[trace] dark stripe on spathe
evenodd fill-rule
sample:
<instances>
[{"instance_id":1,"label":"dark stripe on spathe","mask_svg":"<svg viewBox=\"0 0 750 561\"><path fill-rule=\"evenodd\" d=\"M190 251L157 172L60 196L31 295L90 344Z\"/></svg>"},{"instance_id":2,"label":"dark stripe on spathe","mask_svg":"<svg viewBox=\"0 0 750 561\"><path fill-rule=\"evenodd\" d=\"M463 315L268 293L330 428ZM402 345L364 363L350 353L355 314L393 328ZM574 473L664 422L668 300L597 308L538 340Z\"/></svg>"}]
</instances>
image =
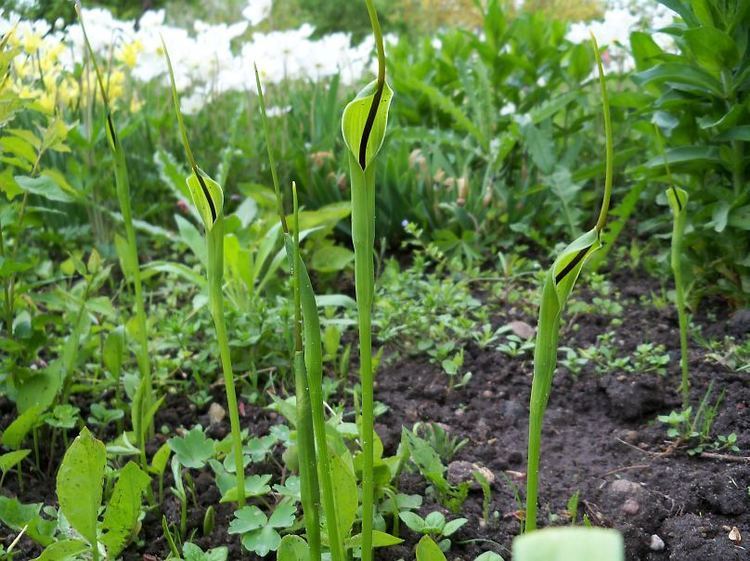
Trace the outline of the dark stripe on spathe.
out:
<instances>
[{"instance_id":1,"label":"dark stripe on spathe","mask_svg":"<svg viewBox=\"0 0 750 561\"><path fill-rule=\"evenodd\" d=\"M671 188L678 206L678 211L681 212L683 208L677 191L673 184Z\"/></svg>"},{"instance_id":2,"label":"dark stripe on spathe","mask_svg":"<svg viewBox=\"0 0 750 561\"><path fill-rule=\"evenodd\" d=\"M373 98L373 101L369 111L363 132L360 144L359 157L359 161L360 167L364 170L366 166L366 155L367 147L377 113L384 89L385 81L378 88Z\"/></svg>"},{"instance_id":3,"label":"dark stripe on spathe","mask_svg":"<svg viewBox=\"0 0 750 561\"><path fill-rule=\"evenodd\" d=\"M215 206L209 191L201 174L198 169L194 168L194 172L202 189L204 195L209 205L212 217L212 223L215 223L217 219L217 214Z\"/></svg>"},{"instance_id":4,"label":"dark stripe on spathe","mask_svg":"<svg viewBox=\"0 0 750 561\"><path fill-rule=\"evenodd\" d=\"M588 247L581 249L571 261L559 272L555 278L556 285L558 284L579 264L591 247L592 246L588 246Z\"/></svg>"},{"instance_id":5,"label":"dark stripe on spathe","mask_svg":"<svg viewBox=\"0 0 750 561\"><path fill-rule=\"evenodd\" d=\"M111 113L107 113L107 123L112 141L112 143L116 145L117 138L116 135L111 115Z\"/></svg>"}]
</instances>

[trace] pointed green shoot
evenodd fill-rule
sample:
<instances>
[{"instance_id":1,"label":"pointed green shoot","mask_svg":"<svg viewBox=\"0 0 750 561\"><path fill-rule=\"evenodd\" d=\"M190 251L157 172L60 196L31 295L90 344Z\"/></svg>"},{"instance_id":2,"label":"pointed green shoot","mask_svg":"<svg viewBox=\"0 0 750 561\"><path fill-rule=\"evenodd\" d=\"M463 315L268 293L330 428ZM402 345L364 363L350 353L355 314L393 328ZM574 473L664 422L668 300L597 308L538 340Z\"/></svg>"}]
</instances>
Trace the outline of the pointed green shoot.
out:
<instances>
[{"instance_id":1,"label":"pointed green shoot","mask_svg":"<svg viewBox=\"0 0 750 561\"><path fill-rule=\"evenodd\" d=\"M216 330L216 335L224 378L233 444L233 448L236 471L236 489L238 506L243 507L245 502L244 465L242 445L242 439L235 385L224 312L223 287L224 255L224 236L223 191L220 185L199 168L193 155L181 111L180 102L171 61L166 44L162 37L162 43L168 66L174 107L185 151L192 173L186 179L191 195L205 226L208 259L207 276L209 291L209 306Z\"/></svg>"},{"instance_id":2,"label":"pointed green shoot","mask_svg":"<svg viewBox=\"0 0 750 561\"><path fill-rule=\"evenodd\" d=\"M606 224L611 195L613 168L612 132L605 78L596 41L592 36L592 42L598 63L605 124L605 134L607 138L605 190L601 210L595 227L578 238L565 248L548 271L543 286L534 356L534 371L530 402L527 479L527 493L525 531L536 530L538 483L543 418L549 398L556 365L561 316L565 305L587 259L601 247L600 234Z\"/></svg>"},{"instance_id":3,"label":"pointed green shoot","mask_svg":"<svg viewBox=\"0 0 750 561\"><path fill-rule=\"evenodd\" d=\"M183 145L192 173L186 180L193 202L203 221L207 232L211 230L223 212L224 197L223 190L220 185L206 174L197 164L190 145L184 120L181 110L180 99L176 84L172 62L166 45L162 36L162 44L167 62L170 79L172 96L178 122L179 129Z\"/></svg>"},{"instance_id":4,"label":"pointed green shoot","mask_svg":"<svg viewBox=\"0 0 750 561\"><path fill-rule=\"evenodd\" d=\"M673 271L675 286L675 298L679 321L681 356L680 364L681 370L681 382L680 389L683 400L683 408L688 408L690 384L688 364L688 318L684 282L682 272L682 259L683 241L687 217L687 207L689 198L686 191L671 184L666 191L666 196L673 215L673 226L671 246L671 267ZM672 175L668 172L670 183Z\"/></svg>"},{"instance_id":5,"label":"pointed green shoot","mask_svg":"<svg viewBox=\"0 0 750 561\"><path fill-rule=\"evenodd\" d=\"M126 234L123 257L123 273L133 285L135 305L135 314L137 325L137 337L139 348L137 359L142 379L141 398L139 402L141 410L134 412L133 418L137 420L134 427L141 452L142 467L146 468L145 445L146 435L151 432L152 425L150 421L144 423L144 415L153 402L153 392L150 357L148 349L148 331L136 237L132 214L129 177L124 151L119 139L102 74L87 34L79 0L75 7L81 26L87 51L91 60L104 105L106 116L106 128L109 145L113 155L116 190ZM116 243L123 239L116 235Z\"/></svg>"},{"instance_id":6,"label":"pointed green shoot","mask_svg":"<svg viewBox=\"0 0 750 561\"><path fill-rule=\"evenodd\" d=\"M332 561L345 561L343 541L339 529L338 515L334 497L333 472L329 457L322 385L322 349L318 311L312 284L306 266L297 253L297 259L293 257L295 251L290 243L291 237L284 210L283 201L271 141L262 84L256 66L255 71L261 117L277 202L278 215L285 235L287 256L292 264L296 261L297 265L299 296L303 322L304 364L308 384L313 431L317 450L316 460L318 472L318 479L322 494L323 510L325 514L329 548ZM300 228L294 227L297 236Z\"/></svg>"}]
</instances>

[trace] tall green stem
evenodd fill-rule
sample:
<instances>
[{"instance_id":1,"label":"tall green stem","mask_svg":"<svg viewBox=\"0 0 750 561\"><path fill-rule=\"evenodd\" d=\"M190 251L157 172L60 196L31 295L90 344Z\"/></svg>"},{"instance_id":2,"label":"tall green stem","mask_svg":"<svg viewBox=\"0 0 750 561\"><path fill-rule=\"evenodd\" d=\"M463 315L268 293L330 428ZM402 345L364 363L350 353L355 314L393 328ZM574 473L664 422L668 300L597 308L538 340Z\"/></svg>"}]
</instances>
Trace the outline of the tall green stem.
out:
<instances>
[{"instance_id":1,"label":"tall green stem","mask_svg":"<svg viewBox=\"0 0 750 561\"><path fill-rule=\"evenodd\" d=\"M372 560L372 543L374 488L373 465L374 443L374 418L373 411L374 403L372 355L371 315L374 290L374 266L373 262L374 244L374 194L375 190L374 169L371 165L364 171L350 153L352 208L352 237L355 259L355 288L358 316L360 364L360 379L362 391L361 418L361 439L363 452L362 501L362 560L368 561Z\"/></svg>"},{"instance_id":2,"label":"tall green stem","mask_svg":"<svg viewBox=\"0 0 750 561\"><path fill-rule=\"evenodd\" d=\"M676 303L679 321L681 356L680 362L681 368L681 391L683 402L683 407L687 407L689 403L689 395L690 385L688 365L688 322L681 262L683 236L685 228L685 212L674 213L671 252L671 266L674 278Z\"/></svg>"},{"instance_id":3,"label":"tall green stem","mask_svg":"<svg viewBox=\"0 0 750 561\"><path fill-rule=\"evenodd\" d=\"M530 401L527 471L527 482L525 528L526 533L535 530L537 526L537 505L543 419L550 395L556 366L562 311L586 260L601 247L600 237L607 221L613 181L614 160L613 137L605 77L596 40L592 34L592 43L598 66L605 125L606 147L606 169L605 188L600 212L595 227L575 240L559 255L547 273L543 286L534 356L534 371Z\"/></svg>"},{"instance_id":4,"label":"tall green stem","mask_svg":"<svg viewBox=\"0 0 750 561\"><path fill-rule=\"evenodd\" d=\"M223 297L223 216L219 215L211 230L207 233L208 265L209 304L215 326L225 384L226 395L229 412L236 472L237 493L237 502L240 507L244 506L245 502L244 467L240 421L229 345L225 324Z\"/></svg>"},{"instance_id":5,"label":"tall green stem","mask_svg":"<svg viewBox=\"0 0 750 561\"><path fill-rule=\"evenodd\" d=\"M151 432L151 423L147 426L143 426L143 414L148 411L153 400L153 388L150 355L148 349L148 332L137 243L132 214L130 186L125 154L115 127L106 87L94 53L88 38L79 5L75 4L87 48L94 70L106 113L106 131L114 163L114 171L117 196L122 215L126 235L125 252L125 275L133 285L135 304L138 350L136 357L141 375L142 393L141 411L139 415L141 422L138 435L142 457L145 457L145 435Z\"/></svg>"},{"instance_id":6,"label":"tall green stem","mask_svg":"<svg viewBox=\"0 0 750 561\"><path fill-rule=\"evenodd\" d=\"M240 420L224 314L223 285L224 262L223 258L224 242L224 195L222 187L202 171L198 166L190 146L182 114L172 66L166 44L162 41L170 78L173 103L184 148L192 172L186 181L195 205L204 223L206 236L208 260L207 273L209 293L209 307L214 321L222 366L233 442L236 476L238 506L243 507L245 502L244 466Z\"/></svg>"},{"instance_id":7,"label":"tall green stem","mask_svg":"<svg viewBox=\"0 0 750 561\"><path fill-rule=\"evenodd\" d=\"M294 218L294 229L290 262L293 281L294 321L294 334L295 342L294 365L297 423L297 439L300 462L301 490L304 518L311 561L321 561L321 545L319 511L320 500L315 453L315 443L311 407L310 385L306 371L302 338L303 322L301 300L301 267L299 231L299 211L296 187L293 184ZM289 240L289 234L284 235Z\"/></svg>"},{"instance_id":8,"label":"tall green stem","mask_svg":"<svg viewBox=\"0 0 750 561\"><path fill-rule=\"evenodd\" d=\"M317 450L317 460L318 478L322 493L323 510L325 514L329 546L332 561L344 561L345 557L343 544L340 533L333 488L333 477L329 457L322 386L322 352L318 312L314 293L310 279L301 257L297 254L296 261L299 274L299 290L304 332L304 357L309 393L314 437ZM286 220L274 154L271 145L271 140L262 85L256 68L255 72L261 116L273 181L279 217L287 241L290 231ZM287 245L287 252L290 256L296 252ZM300 230L296 226L295 235Z\"/></svg>"}]
</instances>

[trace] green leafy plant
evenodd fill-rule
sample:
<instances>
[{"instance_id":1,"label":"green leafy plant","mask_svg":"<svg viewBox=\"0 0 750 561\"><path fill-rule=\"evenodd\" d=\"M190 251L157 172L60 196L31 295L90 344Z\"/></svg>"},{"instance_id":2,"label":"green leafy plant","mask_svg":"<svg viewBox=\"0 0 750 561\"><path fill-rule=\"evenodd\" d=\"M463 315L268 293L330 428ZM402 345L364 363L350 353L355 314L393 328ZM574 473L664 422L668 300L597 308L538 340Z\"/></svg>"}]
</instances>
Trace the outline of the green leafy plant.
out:
<instances>
[{"instance_id":1,"label":"green leafy plant","mask_svg":"<svg viewBox=\"0 0 750 561\"><path fill-rule=\"evenodd\" d=\"M256 506L246 506L235 512L235 516L230 525L228 532L232 534L240 534L243 547L249 551L253 552L262 557L266 556L269 552L277 550L281 543L281 537L279 531L290 527L294 524L296 517L296 509L293 503L285 501L277 506L269 517Z\"/></svg>"},{"instance_id":2,"label":"green leafy plant","mask_svg":"<svg viewBox=\"0 0 750 561\"><path fill-rule=\"evenodd\" d=\"M442 551L449 551L451 543L449 538L469 521L465 518L456 518L448 522L442 513L438 511L431 512L424 518L413 512L406 511L400 513L399 517L410 529L416 533L426 535L439 540L438 545Z\"/></svg>"},{"instance_id":3,"label":"green leafy plant","mask_svg":"<svg viewBox=\"0 0 750 561\"><path fill-rule=\"evenodd\" d=\"M224 314L223 285L222 281L224 268L224 195L222 187L198 167L189 143L186 129L183 119L171 61L165 43L163 47L168 66L174 107L184 148L191 172L186 181L196 208L204 224L207 252L207 273L210 311L214 321L224 377L233 443L236 472L236 499L240 507L244 506L245 498L244 468L242 446L242 439L234 377Z\"/></svg>"},{"instance_id":4,"label":"green leafy plant","mask_svg":"<svg viewBox=\"0 0 750 561\"><path fill-rule=\"evenodd\" d=\"M361 437L364 461L363 466L362 510L362 561L372 561L374 488L373 463L374 404L371 318L374 292L375 190L375 161L384 141L390 104L394 93L386 81L386 62L383 38L373 0L366 1L378 53L378 77L358 93L354 100L345 107L342 119L342 132L348 151L352 204L352 237L355 259L355 288L358 314L360 365L360 377L362 388Z\"/></svg>"},{"instance_id":5,"label":"green leafy plant","mask_svg":"<svg viewBox=\"0 0 750 561\"><path fill-rule=\"evenodd\" d=\"M688 365L688 319L686 307L686 299L682 268L683 243L687 214L688 196L685 190L677 188L672 182L668 161L665 156L665 165L670 184L665 193L673 215L673 224L670 261L675 283L675 300L679 321L681 357L680 361L681 375L681 384L680 388L683 399L683 405L687 406L689 398L690 385Z\"/></svg>"},{"instance_id":6,"label":"green leafy plant","mask_svg":"<svg viewBox=\"0 0 750 561\"><path fill-rule=\"evenodd\" d=\"M94 438L85 427L65 453L57 477L57 493L60 511L71 526L81 538L70 537L54 542L44 538L39 542L47 546L42 557L46 559L66 558L62 553L68 556L89 551L95 561L101 558L101 547L106 553L106 558L116 558L133 538L138 527L142 497L151 480L134 462L129 462L121 469L104 511L103 520L99 520L99 511L102 505L105 479L106 455L104 443ZM29 534L33 539L35 534Z\"/></svg>"},{"instance_id":7,"label":"green leafy plant","mask_svg":"<svg viewBox=\"0 0 750 561\"><path fill-rule=\"evenodd\" d=\"M681 218L686 222L683 257L687 274L695 280L694 300L701 294L718 293L738 305L747 304L750 287L750 263L747 231L750 227L750 203L746 190L747 144L750 139L750 129L747 125L747 109L744 105L750 86L746 78L750 5L741 1L710 2L681 0L661 0L663 4L677 13L683 21L666 29L674 41L676 52L660 47L649 33L638 31L631 34L631 45L638 72L632 77L644 95L643 104L649 103L651 117L664 135L667 147L662 154L659 138L654 144L656 154L641 167L647 178L661 175L666 161L695 206L695 211Z\"/></svg>"},{"instance_id":8,"label":"green leafy plant","mask_svg":"<svg viewBox=\"0 0 750 561\"><path fill-rule=\"evenodd\" d=\"M587 258L601 246L600 237L607 220L613 181L614 152L611 122L605 77L596 41L592 35L592 42L598 65L606 135L606 174L603 200L598 219L594 228L581 236L565 248L547 272L543 286L534 356L534 372L530 402L525 530L529 532L536 529L539 466L543 417L548 402L557 361L558 343L562 311Z\"/></svg>"}]
</instances>

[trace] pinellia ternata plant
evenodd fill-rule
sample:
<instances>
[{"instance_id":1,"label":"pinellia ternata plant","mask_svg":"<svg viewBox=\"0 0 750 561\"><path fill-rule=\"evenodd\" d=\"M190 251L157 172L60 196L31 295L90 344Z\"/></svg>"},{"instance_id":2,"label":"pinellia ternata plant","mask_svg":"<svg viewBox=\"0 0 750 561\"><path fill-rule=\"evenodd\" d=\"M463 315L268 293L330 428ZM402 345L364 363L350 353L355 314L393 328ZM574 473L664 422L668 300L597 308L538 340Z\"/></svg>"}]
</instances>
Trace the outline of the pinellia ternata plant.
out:
<instances>
[{"instance_id":1,"label":"pinellia ternata plant","mask_svg":"<svg viewBox=\"0 0 750 561\"><path fill-rule=\"evenodd\" d=\"M214 322L224 378L230 420L237 485L236 490L237 503L240 507L244 506L245 500L244 468L241 431L234 379L224 313L223 288L224 214L223 210L224 196L222 187L198 167L190 146L182 114L172 65L166 45L162 43L169 71L173 102L182 141L191 172L186 181L196 208L204 224L207 249L207 275L209 295L209 308Z\"/></svg>"},{"instance_id":2,"label":"pinellia ternata plant","mask_svg":"<svg viewBox=\"0 0 750 561\"><path fill-rule=\"evenodd\" d=\"M151 364L148 349L148 332L137 243L132 214L129 177L124 151L116 130L106 87L94 52L87 36L79 0L75 4L86 46L103 102L106 119L106 133L113 160L113 167L117 197L121 212L125 231L125 238L116 233L115 241L125 278L132 284L134 294L136 329L136 338L138 345L136 356L141 376L141 381L133 402L134 411L132 415L135 432L141 452L141 461L145 467L145 439L151 428L153 415L148 414L153 402L153 390Z\"/></svg>"},{"instance_id":3,"label":"pinellia ternata plant","mask_svg":"<svg viewBox=\"0 0 750 561\"><path fill-rule=\"evenodd\" d=\"M527 471L527 489L525 530L529 532L536 529L539 466L543 418L548 402L557 361L558 342L562 311L586 260L601 247L601 233L606 225L612 190L614 149L609 104L604 73L596 40L592 34L592 43L598 67L605 126L606 146L606 171L604 195L598 219L594 227L567 246L557 258L548 271L543 285L534 356L534 370L530 402Z\"/></svg>"},{"instance_id":4,"label":"pinellia ternata plant","mask_svg":"<svg viewBox=\"0 0 750 561\"><path fill-rule=\"evenodd\" d=\"M342 119L342 134L348 150L351 190L352 236L355 258L355 288L358 316L360 367L360 378L362 390L360 429L363 456L362 521L362 561L372 561L373 503L374 499L373 452L374 448L373 373L371 319L374 290L374 268L373 255L375 228L375 161L384 141L388 115L393 93L386 81L386 64L383 37L375 8L372 0L366 0L367 7L377 48L378 64L378 78L365 86L345 108Z\"/></svg>"},{"instance_id":5,"label":"pinellia ternata plant","mask_svg":"<svg viewBox=\"0 0 750 561\"><path fill-rule=\"evenodd\" d=\"M294 229L292 234L287 223L271 140L262 85L256 67L255 71L261 117L273 181L279 217L284 236L285 246L293 277L295 324L294 330L295 348L294 366L297 407L297 429L300 458L301 490L304 517L308 540L307 544L296 542L295 547L308 548L310 559L316 561L321 558L318 504L321 498L326 521L327 538L332 561L345 561L344 544L340 533L326 431L322 378L322 348L319 319L315 296L307 269L299 254L299 229L296 191L293 187L294 205ZM280 560L284 559L281 547L278 554Z\"/></svg>"},{"instance_id":6,"label":"pinellia ternata plant","mask_svg":"<svg viewBox=\"0 0 750 561\"><path fill-rule=\"evenodd\" d=\"M682 272L682 253L687 214L688 195L686 191L674 185L668 160L661 144L661 137L657 128L656 135L664 156L665 168L669 185L665 192L673 217L673 228L672 233L670 262L673 273L675 288L675 301L678 314L680 335L681 358L680 362L681 374L681 380L680 389L683 401L683 409L688 407L690 385L688 365L688 322L684 284Z\"/></svg>"}]
</instances>

